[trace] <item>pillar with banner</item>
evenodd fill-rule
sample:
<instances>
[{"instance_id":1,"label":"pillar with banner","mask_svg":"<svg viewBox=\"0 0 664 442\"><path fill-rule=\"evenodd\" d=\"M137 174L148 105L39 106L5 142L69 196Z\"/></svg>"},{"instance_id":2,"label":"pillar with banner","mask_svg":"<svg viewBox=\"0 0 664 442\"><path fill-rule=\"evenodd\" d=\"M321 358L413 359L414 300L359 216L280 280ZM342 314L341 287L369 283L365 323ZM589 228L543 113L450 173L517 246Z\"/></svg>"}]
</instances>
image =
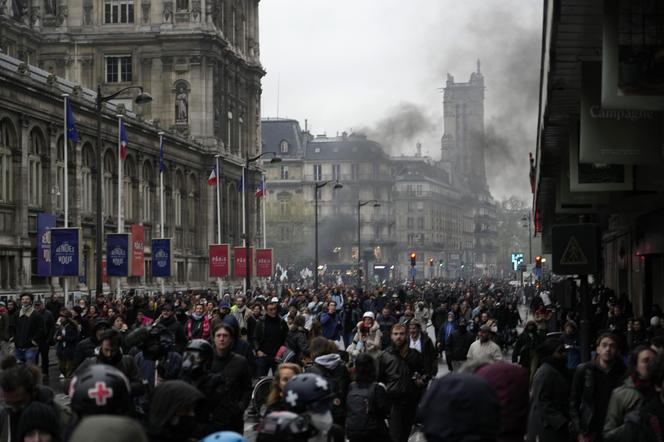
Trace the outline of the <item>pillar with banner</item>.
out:
<instances>
[{"instance_id":1,"label":"pillar with banner","mask_svg":"<svg viewBox=\"0 0 664 442\"><path fill-rule=\"evenodd\" d=\"M273 268L273 249L269 248L262 248L256 250L255 267L256 276L259 277L269 278L272 277L274 271Z\"/></svg>"},{"instance_id":2,"label":"pillar with banner","mask_svg":"<svg viewBox=\"0 0 664 442\"><path fill-rule=\"evenodd\" d=\"M154 277L165 278L169 278L172 276L173 262L172 238L158 238L152 240L151 246L152 256L152 273Z\"/></svg>"}]
</instances>

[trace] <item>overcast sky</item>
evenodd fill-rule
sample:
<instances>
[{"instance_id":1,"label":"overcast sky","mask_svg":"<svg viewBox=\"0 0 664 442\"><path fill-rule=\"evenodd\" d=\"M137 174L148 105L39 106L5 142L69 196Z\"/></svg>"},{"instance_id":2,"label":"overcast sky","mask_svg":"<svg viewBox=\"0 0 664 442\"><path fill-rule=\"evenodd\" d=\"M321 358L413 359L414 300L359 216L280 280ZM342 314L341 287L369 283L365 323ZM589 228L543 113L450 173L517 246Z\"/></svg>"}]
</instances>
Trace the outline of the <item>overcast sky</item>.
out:
<instances>
[{"instance_id":1,"label":"overcast sky","mask_svg":"<svg viewBox=\"0 0 664 442\"><path fill-rule=\"evenodd\" d=\"M529 199L528 168L528 151L534 151L535 143L539 80L542 7L540 0L297 0L262 0L260 4L261 61L268 73L263 80L262 115L268 117L286 117L297 119L303 126L306 118L312 133L334 135L343 131L364 131L383 142L391 153L414 153L416 141L422 141L424 153L439 159L442 132L442 88L447 73L454 75L456 82L467 82L479 58L485 79L485 122L487 137L487 173L494 197L501 199L514 195Z\"/></svg>"}]
</instances>

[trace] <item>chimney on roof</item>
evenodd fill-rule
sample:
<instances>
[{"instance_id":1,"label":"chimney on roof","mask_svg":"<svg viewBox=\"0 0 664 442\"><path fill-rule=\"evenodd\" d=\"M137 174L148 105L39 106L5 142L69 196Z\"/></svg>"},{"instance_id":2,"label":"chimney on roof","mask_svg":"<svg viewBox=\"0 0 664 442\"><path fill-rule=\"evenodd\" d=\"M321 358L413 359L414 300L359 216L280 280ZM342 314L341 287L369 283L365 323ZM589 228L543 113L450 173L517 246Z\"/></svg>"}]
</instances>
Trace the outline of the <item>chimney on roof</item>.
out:
<instances>
[{"instance_id":1,"label":"chimney on roof","mask_svg":"<svg viewBox=\"0 0 664 442\"><path fill-rule=\"evenodd\" d=\"M416 157L421 157L421 152L422 146L420 142L417 142L416 145Z\"/></svg>"},{"instance_id":2,"label":"chimney on roof","mask_svg":"<svg viewBox=\"0 0 664 442\"><path fill-rule=\"evenodd\" d=\"M305 119L305 124L304 131L307 132L308 132L308 119Z\"/></svg>"}]
</instances>

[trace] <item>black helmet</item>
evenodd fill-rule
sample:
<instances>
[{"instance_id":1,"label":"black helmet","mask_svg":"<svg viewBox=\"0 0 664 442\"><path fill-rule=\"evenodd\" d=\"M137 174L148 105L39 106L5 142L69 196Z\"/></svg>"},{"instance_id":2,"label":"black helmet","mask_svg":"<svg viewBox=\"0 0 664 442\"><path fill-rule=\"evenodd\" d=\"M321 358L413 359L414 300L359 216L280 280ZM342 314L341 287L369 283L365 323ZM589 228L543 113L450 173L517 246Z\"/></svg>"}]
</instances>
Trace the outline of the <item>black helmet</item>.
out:
<instances>
[{"instance_id":1,"label":"black helmet","mask_svg":"<svg viewBox=\"0 0 664 442\"><path fill-rule=\"evenodd\" d=\"M193 339L187 346L183 355L180 378L184 380L189 381L197 379L201 376L208 372L211 367L213 356L213 349L210 343L203 339Z\"/></svg>"},{"instance_id":2,"label":"black helmet","mask_svg":"<svg viewBox=\"0 0 664 442\"><path fill-rule=\"evenodd\" d=\"M297 412L303 412L309 410L321 412L331 410L331 401L334 395L328 380L316 374L310 373L304 373L295 376L289 380L284 389L284 399L287 405L288 409Z\"/></svg>"},{"instance_id":3,"label":"black helmet","mask_svg":"<svg viewBox=\"0 0 664 442\"><path fill-rule=\"evenodd\" d=\"M71 399L71 407L78 415L83 416L103 414L121 415L129 412L131 405L131 393L130 384L127 378L121 371L114 367L106 364L96 364L87 367L72 378L69 389L69 395Z\"/></svg>"},{"instance_id":4,"label":"black helmet","mask_svg":"<svg viewBox=\"0 0 664 442\"><path fill-rule=\"evenodd\" d=\"M270 413L265 416L258 426L256 442L276 442L280 441L295 442L306 441L316 433L316 430L310 425L308 416L301 416L295 413L287 411L276 411Z\"/></svg>"}]
</instances>

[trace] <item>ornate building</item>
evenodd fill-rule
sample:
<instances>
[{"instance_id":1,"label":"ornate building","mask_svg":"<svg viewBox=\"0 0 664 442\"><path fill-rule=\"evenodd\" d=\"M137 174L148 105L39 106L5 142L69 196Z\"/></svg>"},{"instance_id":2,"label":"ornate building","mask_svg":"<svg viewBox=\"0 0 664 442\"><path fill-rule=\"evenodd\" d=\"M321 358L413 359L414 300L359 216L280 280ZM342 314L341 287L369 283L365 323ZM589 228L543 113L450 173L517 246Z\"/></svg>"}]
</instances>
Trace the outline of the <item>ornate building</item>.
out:
<instances>
[{"instance_id":1,"label":"ornate building","mask_svg":"<svg viewBox=\"0 0 664 442\"><path fill-rule=\"evenodd\" d=\"M260 153L260 99L263 70L259 60L258 31L258 0L183 0L169 1L107 0L96 2L89 0L17 0L0 3L0 40L1 60L0 147L2 176L0 262L0 289L47 291L50 284L58 289L59 281L46 281L34 276L35 218L37 211L61 212L62 149L62 92L70 93L83 140L70 152L70 196L73 225L82 225L88 253L92 255L94 194L96 144L94 138L94 90L99 85L104 96L129 86L141 86L154 97L148 105L133 105L134 90L127 91L106 106L102 125L104 186L103 199L106 230L114 228L117 168L113 158L117 137L114 114L126 112L131 154L125 162L125 221L139 223L146 227L146 244L155 233L158 213L158 130L166 131L166 234L176 240L176 279L177 286L207 286L207 243L217 242L214 188L204 185L217 154L221 155L221 241L241 245L241 196L239 185L245 160ZM260 234L260 214L254 198L249 198L248 227L253 243ZM94 287L94 256L87 255L87 277L81 288ZM148 287L156 283L148 276L127 281L129 286ZM247 188L253 188L260 179L260 170L251 168ZM24 192L23 183L29 183L31 192Z\"/></svg>"}]
</instances>

